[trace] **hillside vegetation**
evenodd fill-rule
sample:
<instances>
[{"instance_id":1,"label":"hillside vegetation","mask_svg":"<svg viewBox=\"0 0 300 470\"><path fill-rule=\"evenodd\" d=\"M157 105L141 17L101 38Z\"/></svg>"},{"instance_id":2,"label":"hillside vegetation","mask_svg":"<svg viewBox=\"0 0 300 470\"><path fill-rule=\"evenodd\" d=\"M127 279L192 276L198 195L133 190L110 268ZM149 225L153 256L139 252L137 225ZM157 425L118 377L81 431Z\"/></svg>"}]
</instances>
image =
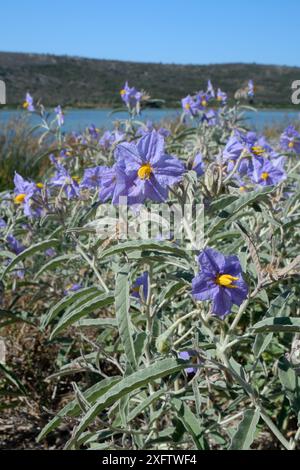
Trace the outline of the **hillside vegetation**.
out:
<instances>
[{"instance_id":1,"label":"hillside vegetation","mask_svg":"<svg viewBox=\"0 0 300 470\"><path fill-rule=\"evenodd\" d=\"M249 64L178 65L172 64L124 62L113 60L100 60L63 56L0 52L0 78L6 82L7 90L7 105L12 106L20 105L24 96L24 90L29 90L37 99L41 98L46 106L53 106L59 103L64 106L91 107L118 106L120 102L117 92L127 80L138 88L145 88L153 98L164 98L166 106L174 107L178 105L180 99L188 93L192 93L206 86L207 79L211 79L214 84L226 90L231 99L237 89L247 84L248 79L252 78L255 82L256 88L256 106L271 106L282 107L291 106L291 83L300 78L300 67L295 67Z\"/></svg>"}]
</instances>

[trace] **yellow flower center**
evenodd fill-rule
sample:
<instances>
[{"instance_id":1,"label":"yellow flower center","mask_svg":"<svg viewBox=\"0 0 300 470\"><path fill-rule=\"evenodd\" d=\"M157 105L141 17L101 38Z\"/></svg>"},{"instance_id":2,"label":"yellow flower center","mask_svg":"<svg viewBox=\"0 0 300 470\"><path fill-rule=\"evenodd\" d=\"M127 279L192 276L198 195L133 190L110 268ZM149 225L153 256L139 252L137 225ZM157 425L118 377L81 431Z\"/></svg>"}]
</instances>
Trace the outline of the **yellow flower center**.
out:
<instances>
[{"instance_id":1,"label":"yellow flower center","mask_svg":"<svg viewBox=\"0 0 300 470\"><path fill-rule=\"evenodd\" d=\"M187 103L184 105L185 109L189 110L191 107L190 103Z\"/></svg>"},{"instance_id":2,"label":"yellow flower center","mask_svg":"<svg viewBox=\"0 0 300 470\"><path fill-rule=\"evenodd\" d=\"M237 288L237 286L233 285L233 282L238 280L240 278L236 277L235 277L229 274L219 274L216 279L216 281L215 281L217 285L230 288Z\"/></svg>"},{"instance_id":3,"label":"yellow flower center","mask_svg":"<svg viewBox=\"0 0 300 470\"><path fill-rule=\"evenodd\" d=\"M14 202L17 204L22 204L24 201L26 197L26 194L21 193L21 194L16 195L14 199Z\"/></svg>"},{"instance_id":4,"label":"yellow flower center","mask_svg":"<svg viewBox=\"0 0 300 470\"><path fill-rule=\"evenodd\" d=\"M203 107L206 107L207 105L207 101L206 100L202 100L201 103Z\"/></svg>"},{"instance_id":5,"label":"yellow flower center","mask_svg":"<svg viewBox=\"0 0 300 470\"><path fill-rule=\"evenodd\" d=\"M26 100L23 104L23 108L26 109L28 108L29 104Z\"/></svg>"},{"instance_id":6,"label":"yellow flower center","mask_svg":"<svg viewBox=\"0 0 300 470\"><path fill-rule=\"evenodd\" d=\"M290 141L288 145L289 148L293 148L294 146L294 142L292 141Z\"/></svg>"},{"instance_id":7,"label":"yellow flower center","mask_svg":"<svg viewBox=\"0 0 300 470\"><path fill-rule=\"evenodd\" d=\"M217 101L222 101L222 96L217 96Z\"/></svg>"},{"instance_id":8,"label":"yellow flower center","mask_svg":"<svg viewBox=\"0 0 300 470\"><path fill-rule=\"evenodd\" d=\"M240 186L239 190L240 188L240 191L245 191L246 187L245 189L245 186Z\"/></svg>"},{"instance_id":9,"label":"yellow flower center","mask_svg":"<svg viewBox=\"0 0 300 470\"><path fill-rule=\"evenodd\" d=\"M261 175L261 177L264 181L268 179L269 177L269 173L267 172L263 172Z\"/></svg>"},{"instance_id":10,"label":"yellow flower center","mask_svg":"<svg viewBox=\"0 0 300 470\"><path fill-rule=\"evenodd\" d=\"M44 184L42 183L38 183L36 184L37 188L42 189L44 188Z\"/></svg>"},{"instance_id":11,"label":"yellow flower center","mask_svg":"<svg viewBox=\"0 0 300 470\"><path fill-rule=\"evenodd\" d=\"M80 181L80 177L78 176L73 176L73 180L75 180L78 184Z\"/></svg>"},{"instance_id":12,"label":"yellow flower center","mask_svg":"<svg viewBox=\"0 0 300 470\"><path fill-rule=\"evenodd\" d=\"M123 88L120 92L120 95L123 96L126 94L126 90L124 89Z\"/></svg>"},{"instance_id":13,"label":"yellow flower center","mask_svg":"<svg viewBox=\"0 0 300 470\"><path fill-rule=\"evenodd\" d=\"M146 163L141 166L138 171L138 177L143 180L145 179L149 179L151 175L152 171L152 167L151 167L150 163Z\"/></svg>"},{"instance_id":14,"label":"yellow flower center","mask_svg":"<svg viewBox=\"0 0 300 470\"><path fill-rule=\"evenodd\" d=\"M254 154L257 155L262 155L265 151L263 147L259 146L253 146L251 149Z\"/></svg>"}]
</instances>

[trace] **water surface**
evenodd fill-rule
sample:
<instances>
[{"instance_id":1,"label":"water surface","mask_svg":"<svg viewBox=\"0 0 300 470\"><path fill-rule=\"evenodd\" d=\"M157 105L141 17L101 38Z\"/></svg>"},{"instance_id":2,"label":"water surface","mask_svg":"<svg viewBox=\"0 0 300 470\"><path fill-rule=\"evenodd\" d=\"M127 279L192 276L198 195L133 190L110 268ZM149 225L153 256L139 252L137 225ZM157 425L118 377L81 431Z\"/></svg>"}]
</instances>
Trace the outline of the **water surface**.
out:
<instances>
[{"instance_id":1,"label":"water surface","mask_svg":"<svg viewBox=\"0 0 300 470\"><path fill-rule=\"evenodd\" d=\"M94 124L98 127L113 128L113 122L119 119L127 119L127 112L112 113L110 109L73 109L65 111L65 123L62 129L66 132L75 131L81 131L92 124ZM244 114L248 126L254 129L261 130L265 127L274 125L285 126L296 121L300 121L300 111L269 109L267 110L259 110L255 112L247 111ZM149 109L144 111L138 119L145 122L149 120L155 123L159 122L165 119L171 119L181 115L181 109ZM0 110L0 128L10 120L25 112L18 110ZM31 120L33 126L39 123L39 118L35 115L30 115L29 119Z\"/></svg>"}]
</instances>

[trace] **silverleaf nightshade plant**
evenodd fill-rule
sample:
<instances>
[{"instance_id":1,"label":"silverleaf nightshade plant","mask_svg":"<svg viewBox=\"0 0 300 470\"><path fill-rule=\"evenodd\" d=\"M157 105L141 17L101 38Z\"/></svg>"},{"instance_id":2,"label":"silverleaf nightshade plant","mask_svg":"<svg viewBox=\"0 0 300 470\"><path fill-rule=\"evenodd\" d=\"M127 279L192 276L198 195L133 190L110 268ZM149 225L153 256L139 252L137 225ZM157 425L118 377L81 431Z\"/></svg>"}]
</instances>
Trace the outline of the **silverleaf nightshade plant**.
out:
<instances>
[{"instance_id":1,"label":"silverleaf nightshade plant","mask_svg":"<svg viewBox=\"0 0 300 470\"><path fill-rule=\"evenodd\" d=\"M38 437L42 445L49 434L64 423L66 447L74 449L215 449L244 448L264 446L290 449L299 447L299 387L297 369L292 362L293 337L299 333L299 284L296 277L299 271L299 192L298 129L289 127L280 135L272 133L267 136L252 131L239 119L242 107L209 80L207 86L183 99L182 115L175 121L158 124L143 120L143 110L149 96L126 83L120 96L129 114L128 119L118 119L110 130L100 129L96 122L83 132L62 132L65 117L59 105L50 116L41 104L28 95L26 109L41 118L39 139L49 146L48 152L43 148L37 158L44 163L36 180L19 172L15 175L13 191L8 189L0 194L1 314L0 337L11 334L11 344L17 343L24 329L30 328L31 338L36 334L52 363L46 389L42 380L30 384L30 390L42 391L49 410L49 422ZM120 212L120 197L128 199L128 227L146 215L146 229L151 221L161 228L152 238L123 238L119 221L102 237L107 219L103 215L107 209ZM203 207L204 241L200 248L195 242L198 227L194 220L184 217L179 221L187 236L181 240L172 228L166 237L162 230L169 224L165 213L151 213L159 202L162 208ZM242 83L246 101L254 101L254 83ZM22 362L15 375L21 382L31 376ZM34 354L33 361L39 369L39 350L27 342L26 352ZM9 398L16 384L15 379L6 386ZM20 400L17 407L22 409L24 401ZM60 401L69 403L60 408Z\"/></svg>"}]
</instances>

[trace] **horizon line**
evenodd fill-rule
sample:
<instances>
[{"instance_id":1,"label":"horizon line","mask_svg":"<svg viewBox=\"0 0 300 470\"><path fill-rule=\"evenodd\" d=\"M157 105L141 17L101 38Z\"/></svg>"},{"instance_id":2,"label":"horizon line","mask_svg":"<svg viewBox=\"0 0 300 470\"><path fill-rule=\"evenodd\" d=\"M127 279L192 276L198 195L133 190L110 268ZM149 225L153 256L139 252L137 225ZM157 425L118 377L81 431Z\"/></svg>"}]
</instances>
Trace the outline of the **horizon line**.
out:
<instances>
[{"instance_id":1,"label":"horizon line","mask_svg":"<svg viewBox=\"0 0 300 470\"><path fill-rule=\"evenodd\" d=\"M235 62L221 62L199 63L194 63L190 62L188 63L166 62L157 62L149 61L151 62L143 61L107 58L97 58L93 57L76 55L68 54L57 54L49 52L33 52L11 51L4 51L0 50L0 54L9 54L39 56L50 56L60 58L65 58L98 61L116 62L129 63L153 65L179 66L183 67L187 66L194 67L207 67L211 66L232 65L245 65L252 66L250 65L263 66L275 67L292 68L299 68L300 70L300 65L294 65L278 64L270 63L248 62L239 61Z\"/></svg>"}]
</instances>

